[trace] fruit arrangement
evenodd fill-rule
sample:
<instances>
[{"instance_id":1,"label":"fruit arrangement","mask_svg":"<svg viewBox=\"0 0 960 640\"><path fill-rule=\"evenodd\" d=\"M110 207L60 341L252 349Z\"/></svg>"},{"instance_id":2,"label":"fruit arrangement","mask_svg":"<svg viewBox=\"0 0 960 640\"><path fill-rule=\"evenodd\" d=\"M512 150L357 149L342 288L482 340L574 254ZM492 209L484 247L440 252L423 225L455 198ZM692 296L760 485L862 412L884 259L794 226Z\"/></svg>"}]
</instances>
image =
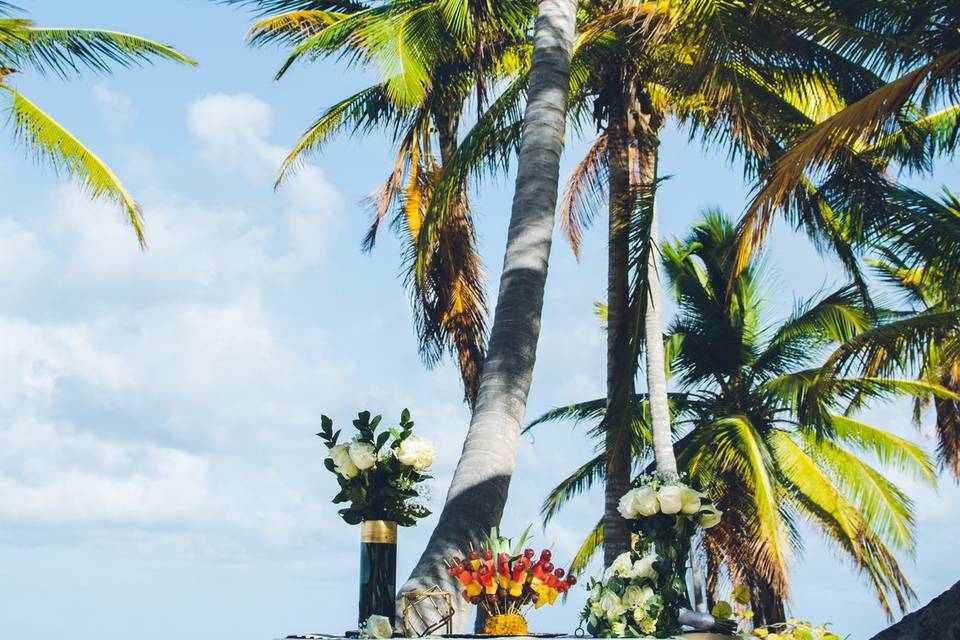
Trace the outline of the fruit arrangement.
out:
<instances>
[{"instance_id":1,"label":"fruit arrangement","mask_svg":"<svg viewBox=\"0 0 960 640\"><path fill-rule=\"evenodd\" d=\"M499 636L527 634L526 622L521 612L531 605L536 608L554 604L559 595L569 590L577 581L574 575L565 575L565 569L553 566L551 550L543 549L538 555L532 547L521 550L523 539L512 552L509 540L498 535L495 528L485 537L481 549L470 548L464 559L456 557L446 561L448 574L458 581L464 601L483 607L489 616L485 628L486 633Z\"/></svg>"}]
</instances>

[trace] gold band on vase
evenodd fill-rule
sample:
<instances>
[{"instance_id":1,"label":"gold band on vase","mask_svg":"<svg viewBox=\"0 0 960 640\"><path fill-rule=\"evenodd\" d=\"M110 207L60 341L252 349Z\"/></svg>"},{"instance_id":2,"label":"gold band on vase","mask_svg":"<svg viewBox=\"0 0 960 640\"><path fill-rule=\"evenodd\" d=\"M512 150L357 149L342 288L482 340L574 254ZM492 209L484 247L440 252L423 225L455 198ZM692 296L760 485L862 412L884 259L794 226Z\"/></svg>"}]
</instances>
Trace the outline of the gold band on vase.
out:
<instances>
[{"instance_id":1,"label":"gold band on vase","mask_svg":"<svg viewBox=\"0 0 960 640\"><path fill-rule=\"evenodd\" d=\"M361 522L361 543L397 544L397 523L394 521L376 520L370 520Z\"/></svg>"}]
</instances>

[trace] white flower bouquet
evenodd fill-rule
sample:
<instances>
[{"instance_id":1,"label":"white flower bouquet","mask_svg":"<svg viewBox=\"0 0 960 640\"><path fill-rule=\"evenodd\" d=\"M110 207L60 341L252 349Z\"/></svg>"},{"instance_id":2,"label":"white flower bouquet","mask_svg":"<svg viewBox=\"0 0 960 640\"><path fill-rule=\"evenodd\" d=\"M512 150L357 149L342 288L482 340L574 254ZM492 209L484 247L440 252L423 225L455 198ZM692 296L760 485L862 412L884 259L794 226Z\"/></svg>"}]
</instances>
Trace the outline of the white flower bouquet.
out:
<instances>
[{"instance_id":1,"label":"white flower bouquet","mask_svg":"<svg viewBox=\"0 0 960 640\"><path fill-rule=\"evenodd\" d=\"M319 435L330 450L324 466L337 477L340 489L332 502L350 504L338 512L348 524L357 524L363 521L378 520L394 521L401 526L413 526L417 520L430 514L428 509L416 501L419 496L419 485L431 477L425 473L433 462L436 453L430 441L412 433L414 424L410 419L409 410L402 411L398 427L378 432L381 416L371 417L368 411L361 412L353 423L358 433L348 442L340 443L341 430L334 431L333 420L323 415Z\"/></svg>"},{"instance_id":2,"label":"white flower bouquet","mask_svg":"<svg viewBox=\"0 0 960 640\"><path fill-rule=\"evenodd\" d=\"M721 513L702 493L687 485L677 476L655 473L639 478L635 487L622 496L617 508L637 538L632 552L621 555L607 570L582 615L593 636L628 637L647 636L668 637L681 631L680 610L689 605L685 578L691 538L698 529L714 527L720 521ZM619 605L613 598L619 597Z\"/></svg>"},{"instance_id":3,"label":"white flower bouquet","mask_svg":"<svg viewBox=\"0 0 960 640\"><path fill-rule=\"evenodd\" d=\"M582 616L589 634L596 637L643 637L653 635L657 630L657 623L664 606L663 597L656 592L658 582L657 557L654 553L644 555L629 552L619 555L604 574L602 582L592 579L588 585L589 594Z\"/></svg>"}]
</instances>

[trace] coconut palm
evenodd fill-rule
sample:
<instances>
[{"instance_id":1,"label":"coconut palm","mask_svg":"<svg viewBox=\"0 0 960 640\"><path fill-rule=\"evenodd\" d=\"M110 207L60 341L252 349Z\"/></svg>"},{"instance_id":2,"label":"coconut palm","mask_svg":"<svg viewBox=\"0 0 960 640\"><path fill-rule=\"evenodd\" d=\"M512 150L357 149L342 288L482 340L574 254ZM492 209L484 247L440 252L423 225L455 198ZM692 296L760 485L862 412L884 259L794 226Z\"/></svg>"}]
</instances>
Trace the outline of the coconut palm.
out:
<instances>
[{"instance_id":1,"label":"coconut palm","mask_svg":"<svg viewBox=\"0 0 960 640\"><path fill-rule=\"evenodd\" d=\"M811 32L835 49L865 61L885 77L901 74L846 107L826 114L820 123L798 138L772 165L740 223L739 264L747 262L750 251L761 243L777 211L791 212L810 190L813 176L820 176L818 200L836 209L852 200L867 201L861 219L850 225L858 231L883 230L885 217L880 196L887 184L869 184L851 194L842 188L869 164L893 162L912 170L931 171L931 158L954 150L957 141L958 103L960 99L960 11L955 1L935 0L872 2L855 0L843 9L857 14L850 25L839 22L811 25ZM812 220L815 225L824 226L824 220Z\"/></svg>"},{"instance_id":2,"label":"coconut palm","mask_svg":"<svg viewBox=\"0 0 960 640\"><path fill-rule=\"evenodd\" d=\"M789 591L789 565L798 548L797 523L801 519L816 527L872 586L882 607L890 615L894 600L902 609L914 595L893 553L913 549L913 502L869 460L934 483L932 463L918 446L846 413L852 400L860 408L867 402L898 395L958 399L957 395L931 382L872 376L820 376L820 366L832 358L842 345L877 328L851 286L798 304L789 318L771 325L761 296L766 283L758 256L733 281L732 294L726 295L733 267L734 228L719 213L710 213L683 241L663 245L663 267L680 310L664 340L677 391L670 396L680 437L675 444L679 469L694 484L703 487L725 513L720 525L706 531L696 548L706 561L708 591L715 597L723 579L751 586L757 617L767 621L781 620ZM604 478L603 455L599 453L556 487L542 505L545 521L556 517L568 501ZM594 422L592 437L603 438L605 402L598 400L552 410L526 427L563 419ZM639 395L632 424L634 469L650 468L648 399ZM586 538L570 570L582 569L605 539L602 519Z\"/></svg>"},{"instance_id":3,"label":"coconut palm","mask_svg":"<svg viewBox=\"0 0 960 640\"><path fill-rule=\"evenodd\" d=\"M485 349L487 314L481 264L466 189L456 192L451 212L429 245L429 264L414 278L413 248L418 244L422 220L441 170L457 148L460 125L468 100L475 91L482 105L485 84L516 70L527 54L525 27L532 14L532 3L526 0L493 3L471 1L419 0L402 2L272 1L227 0L232 3L255 5L264 16L253 25L249 36L252 44L280 43L291 47L291 54L276 76L282 78L295 62L337 55L379 71L380 81L324 110L291 150L280 169L277 186L311 154L317 153L336 134L386 130L392 132L397 151L384 182L372 197L373 223L363 242L365 251L373 248L381 222L392 212L392 225L405 245L406 282L413 304L421 354L428 365L434 365L449 351L459 362L466 400L473 406Z\"/></svg>"},{"instance_id":4,"label":"coconut palm","mask_svg":"<svg viewBox=\"0 0 960 640\"><path fill-rule=\"evenodd\" d=\"M615 507L629 482L629 417L638 353L644 351L647 387L650 392L654 452L658 470L675 473L663 356L658 338L662 332L656 196L659 131L671 117L707 144L727 145L733 158L742 159L748 175L753 175L799 131L814 125L816 112L825 100L844 105L880 82L871 72L825 48L803 30L811 16L824 13L819 7L800 11L795 3L702 2L652 5L652 10L624 12L598 4L585 25L574 63L585 79L574 97L574 110L594 120L601 133L572 176L560 211L561 223L575 252L581 240L582 232L606 202L608 217L607 408L605 421L623 428L607 430L606 531L605 559L609 562L629 546L629 535ZM642 222L649 245L644 263L629 265L631 219L638 213L647 220Z\"/></svg>"},{"instance_id":5,"label":"coconut palm","mask_svg":"<svg viewBox=\"0 0 960 640\"><path fill-rule=\"evenodd\" d=\"M674 117L710 142L727 143L734 156L743 156L750 171L755 173L767 157L798 132L813 125L818 101L851 99L882 83L874 75L804 36L793 21L798 9L790 3L774 6L706 1L691 3L658 3L626 8L620 3L592 3L582 8L583 24L573 60L571 123L579 129L594 123L602 131L572 176L560 212L561 225L577 252L583 229L601 208L609 209L608 350L608 421L622 424L633 389L633 372L646 335L661 335L660 325L654 196L659 131L668 117ZM424 221L420 249L452 208L448 194L460 193L471 177L486 169L504 169L520 132L516 115L526 79L521 73L482 116L446 167ZM610 429L607 464L617 472L608 474L606 499L609 523L607 557L612 559L629 544L628 534L615 507L629 480L623 435ZM668 471L675 467L670 446L670 424L658 340L650 340L646 351L648 388L654 389L654 426L660 467ZM637 204L647 203L645 228L651 248L648 262L631 271L627 263L628 226Z\"/></svg>"},{"instance_id":6,"label":"coconut palm","mask_svg":"<svg viewBox=\"0 0 960 640\"><path fill-rule=\"evenodd\" d=\"M39 158L71 176L94 198L106 199L119 205L133 228L141 248L146 246L141 207L106 163L96 155L56 120L8 82L15 74L32 71L67 78L85 69L98 73L109 73L113 66L126 67L160 59L193 65L196 63L168 46L133 35L108 30L40 27L18 14L20 10L6 2L0 2L0 91L18 139Z\"/></svg>"},{"instance_id":7,"label":"coconut palm","mask_svg":"<svg viewBox=\"0 0 960 640\"><path fill-rule=\"evenodd\" d=\"M563 146L571 55L576 25L576 4L574 0L540 0L534 29L529 88L519 152L515 190L497 304L477 400L462 453L437 524L425 549L405 587L423 589L446 580L442 559L455 553L469 536L481 534L499 523L515 464L517 443L533 373L558 191L560 154Z\"/></svg>"},{"instance_id":8,"label":"coconut palm","mask_svg":"<svg viewBox=\"0 0 960 640\"><path fill-rule=\"evenodd\" d=\"M880 258L872 261L878 276L897 290L909 308L904 314L920 313L921 317L955 312L960 304L960 257L956 254L960 241L960 199L947 191L938 199L914 190L902 188L894 193L902 212L898 223L887 228L886 242L875 249ZM935 383L960 394L960 334L955 325L947 323L942 333L927 334L919 349L919 358L913 370L919 380ZM939 462L960 480L960 404L952 398L932 398ZM915 423L920 427L922 412L929 404L929 399L916 399L914 410Z\"/></svg>"}]
</instances>

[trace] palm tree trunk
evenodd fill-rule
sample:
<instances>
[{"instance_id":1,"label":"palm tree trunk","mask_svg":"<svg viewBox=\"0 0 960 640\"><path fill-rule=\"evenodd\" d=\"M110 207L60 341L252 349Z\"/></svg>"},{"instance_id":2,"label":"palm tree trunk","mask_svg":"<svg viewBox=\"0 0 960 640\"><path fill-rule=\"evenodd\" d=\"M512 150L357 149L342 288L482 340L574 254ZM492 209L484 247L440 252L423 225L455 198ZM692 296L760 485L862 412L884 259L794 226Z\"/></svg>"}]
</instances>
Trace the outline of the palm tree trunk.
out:
<instances>
[{"instance_id":1,"label":"palm tree trunk","mask_svg":"<svg viewBox=\"0 0 960 640\"><path fill-rule=\"evenodd\" d=\"M618 509L619 500L629 490L631 463L631 409L634 392L635 365L631 361L629 310L629 231L634 201L631 185L631 149L624 100L620 99L623 87L609 92L615 96L610 104L607 128L608 141L607 152L609 206L607 312L607 400L604 420L605 436L605 491L603 525L604 566L610 566L616 557L630 549L630 532ZM619 79L612 79L611 84L620 85Z\"/></svg>"},{"instance_id":2,"label":"palm tree trunk","mask_svg":"<svg viewBox=\"0 0 960 640\"><path fill-rule=\"evenodd\" d=\"M649 239L651 246L648 264L648 285L649 297L644 323L647 385L648 389L654 452L657 471L668 474L677 475L677 467L673 446L666 382L662 316L663 300L660 264L660 245L657 208L654 202ZM641 137L639 167L641 183L654 189L657 176L657 141L653 135Z\"/></svg>"},{"instance_id":3,"label":"palm tree trunk","mask_svg":"<svg viewBox=\"0 0 960 640\"><path fill-rule=\"evenodd\" d=\"M572 47L576 22L576 0L540 0L535 30L529 90L520 149L514 199L496 310L475 408L459 462L437 524L422 555L402 590L424 590L436 584L457 595L460 589L446 574L443 558L460 554L470 539L499 524L515 465L517 443L533 372L558 190L559 164L564 134ZM459 596L455 598L455 629L465 628L468 607Z\"/></svg>"}]
</instances>

